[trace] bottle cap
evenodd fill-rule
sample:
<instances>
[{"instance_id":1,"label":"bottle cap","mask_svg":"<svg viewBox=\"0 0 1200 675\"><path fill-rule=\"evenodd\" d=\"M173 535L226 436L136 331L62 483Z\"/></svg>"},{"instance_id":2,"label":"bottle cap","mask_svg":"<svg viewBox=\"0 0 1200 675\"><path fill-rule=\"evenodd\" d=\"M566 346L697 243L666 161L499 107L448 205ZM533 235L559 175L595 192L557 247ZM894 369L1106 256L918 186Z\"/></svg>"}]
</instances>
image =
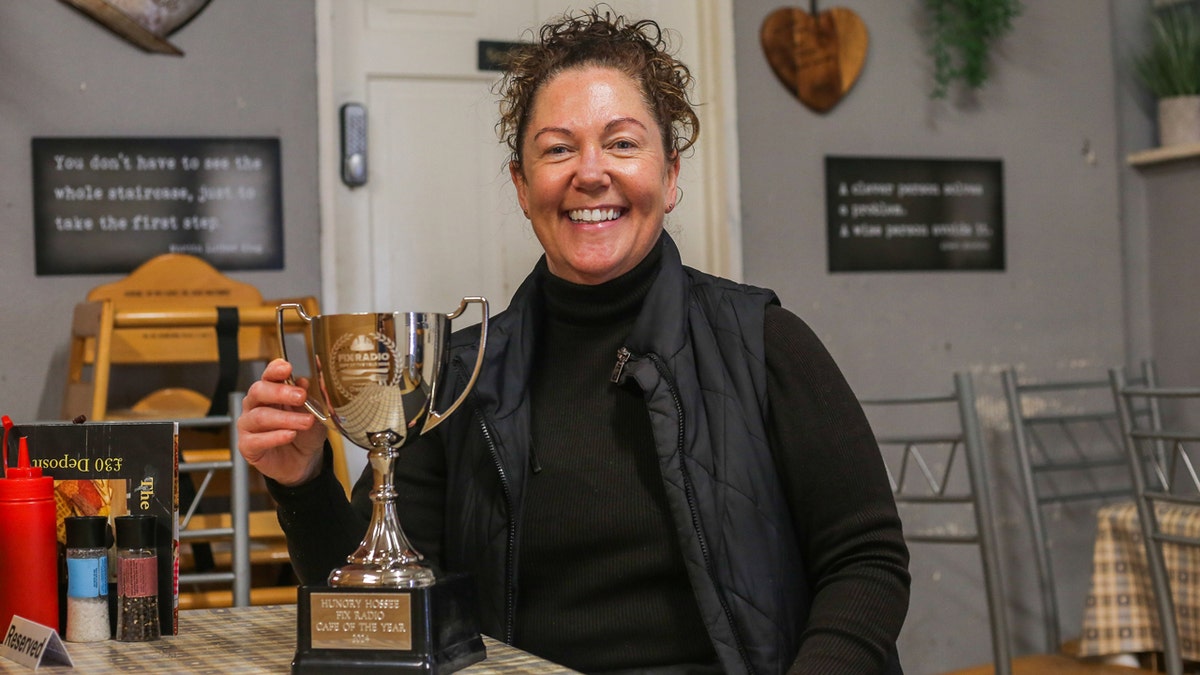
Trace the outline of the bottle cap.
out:
<instances>
[{"instance_id":1,"label":"bottle cap","mask_svg":"<svg viewBox=\"0 0 1200 675\"><path fill-rule=\"evenodd\" d=\"M97 548L106 549L110 544L110 538L108 534L108 522L105 516L67 516L64 520L66 539L66 547L71 548Z\"/></svg>"},{"instance_id":2,"label":"bottle cap","mask_svg":"<svg viewBox=\"0 0 1200 675\"><path fill-rule=\"evenodd\" d=\"M53 500L53 478L49 476L43 476L41 467L31 466L25 436L20 436L19 442L18 467L8 467L4 478L0 480L0 501L16 501L20 502L49 499Z\"/></svg>"},{"instance_id":3,"label":"bottle cap","mask_svg":"<svg viewBox=\"0 0 1200 675\"><path fill-rule=\"evenodd\" d=\"M8 478L40 478L43 476L41 467L31 466L28 451L27 439L24 435L19 438L19 444L18 463L16 467L10 467L6 474Z\"/></svg>"},{"instance_id":4,"label":"bottle cap","mask_svg":"<svg viewBox=\"0 0 1200 675\"><path fill-rule=\"evenodd\" d=\"M156 516L141 514L133 515L119 516L114 519L116 527L116 543L119 548L154 548L156 539L155 532L157 524Z\"/></svg>"}]
</instances>

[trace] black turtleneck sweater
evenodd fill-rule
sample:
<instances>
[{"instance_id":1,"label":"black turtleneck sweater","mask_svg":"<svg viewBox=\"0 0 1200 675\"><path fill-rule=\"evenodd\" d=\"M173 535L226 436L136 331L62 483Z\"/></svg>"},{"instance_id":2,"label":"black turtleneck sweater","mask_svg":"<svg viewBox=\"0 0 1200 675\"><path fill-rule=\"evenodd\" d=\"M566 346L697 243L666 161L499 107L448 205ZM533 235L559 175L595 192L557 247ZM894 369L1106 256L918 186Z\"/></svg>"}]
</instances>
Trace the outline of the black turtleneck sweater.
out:
<instances>
[{"instance_id":1,"label":"black turtleneck sweater","mask_svg":"<svg viewBox=\"0 0 1200 675\"><path fill-rule=\"evenodd\" d=\"M545 311L531 379L533 473L525 490L518 569L519 585L515 645L585 672L605 671L638 663L649 665L716 662L690 587L668 509L648 414L641 392L633 384L621 388L609 380L618 355L658 269L659 247L650 256L627 274L598 286L575 285L546 273L542 287Z\"/></svg>"}]
</instances>

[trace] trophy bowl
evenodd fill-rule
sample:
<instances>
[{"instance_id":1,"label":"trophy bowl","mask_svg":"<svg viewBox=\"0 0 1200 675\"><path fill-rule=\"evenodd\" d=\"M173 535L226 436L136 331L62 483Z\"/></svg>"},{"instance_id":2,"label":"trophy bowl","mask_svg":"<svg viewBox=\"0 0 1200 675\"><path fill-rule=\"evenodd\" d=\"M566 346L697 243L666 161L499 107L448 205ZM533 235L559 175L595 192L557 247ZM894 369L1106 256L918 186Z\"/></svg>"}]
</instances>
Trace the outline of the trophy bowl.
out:
<instances>
[{"instance_id":1,"label":"trophy bowl","mask_svg":"<svg viewBox=\"0 0 1200 675\"><path fill-rule=\"evenodd\" d=\"M328 579L329 586L359 588L418 588L433 585L436 577L404 535L396 510L393 465L401 449L438 425L459 407L473 387L482 365L487 333L488 306L486 298L465 296L456 311L448 314L411 312L337 314L309 316L300 304L286 303L277 306L278 334L281 354L288 359L283 337L284 313L290 309L300 315L311 332L310 366L320 392L320 406L310 399L303 404L316 417L368 452L368 461L373 471L372 516L368 530L358 549L348 557L346 566L333 570ZM464 313L470 303L481 304L482 319L480 347L474 370L463 392L443 412L434 409L442 379L447 376L451 321Z\"/></svg>"}]
</instances>

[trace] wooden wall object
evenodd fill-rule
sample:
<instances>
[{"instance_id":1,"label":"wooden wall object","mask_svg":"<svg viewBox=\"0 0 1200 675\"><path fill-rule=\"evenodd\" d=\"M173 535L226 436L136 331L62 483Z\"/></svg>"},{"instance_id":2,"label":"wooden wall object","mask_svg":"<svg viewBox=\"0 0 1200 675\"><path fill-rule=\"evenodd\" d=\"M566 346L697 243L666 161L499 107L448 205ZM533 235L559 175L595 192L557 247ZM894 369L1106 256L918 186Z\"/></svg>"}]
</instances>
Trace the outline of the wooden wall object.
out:
<instances>
[{"instance_id":1,"label":"wooden wall object","mask_svg":"<svg viewBox=\"0 0 1200 675\"><path fill-rule=\"evenodd\" d=\"M205 7L209 0L60 0L90 17L119 36L148 52L180 56L184 52L164 38L189 21Z\"/></svg>"},{"instance_id":2,"label":"wooden wall object","mask_svg":"<svg viewBox=\"0 0 1200 675\"><path fill-rule=\"evenodd\" d=\"M853 87L865 63L869 39L865 24L854 11L839 7L818 12L814 1L811 13L797 7L781 7L767 16L762 25L760 37L765 56L773 71L787 89L810 109L823 114L833 108Z\"/></svg>"}]
</instances>

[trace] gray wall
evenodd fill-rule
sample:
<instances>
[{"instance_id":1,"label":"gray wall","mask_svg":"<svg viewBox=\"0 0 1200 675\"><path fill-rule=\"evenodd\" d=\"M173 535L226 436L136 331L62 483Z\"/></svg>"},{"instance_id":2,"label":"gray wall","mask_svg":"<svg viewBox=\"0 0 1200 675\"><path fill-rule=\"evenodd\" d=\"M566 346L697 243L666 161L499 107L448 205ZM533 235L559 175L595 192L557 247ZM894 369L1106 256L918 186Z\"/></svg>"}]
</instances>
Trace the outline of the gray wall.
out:
<instances>
[{"instance_id":1,"label":"gray wall","mask_svg":"<svg viewBox=\"0 0 1200 675\"><path fill-rule=\"evenodd\" d=\"M30 137L41 136L267 136L281 139L285 267L282 271L230 273L236 279L257 285L266 297L320 294L317 176L316 59L314 12L312 2L213 2L191 22L168 39L186 53L182 58L145 53L62 2L0 0L0 158L0 224L6 237L0 251L0 309L0 411L18 422L59 416L72 308L92 287L118 279L121 275L35 277L31 193Z\"/></svg>"},{"instance_id":2,"label":"gray wall","mask_svg":"<svg viewBox=\"0 0 1200 675\"><path fill-rule=\"evenodd\" d=\"M1142 150L1150 142L1143 112L1127 102L1133 89L1125 79L1108 4L1085 0L1027 3L1013 33L995 48L991 81L978 95L953 94L947 101L932 101L923 3L845 0L839 4L858 12L870 31L869 57L857 84L840 104L824 116L809 111L776 81L763 56L757 33L764 17L780 5L773 0L737 0L735 18L745 276L748 282L770 286L820 334L860 396L948 391L953 370L973 372L994 478L1011 606L1010 619L1017 653L1042 649L1029 537L1019 503L999 370L1012 364L1027 378L1103 377L1105 369L1146 354L1148 331L1145 320L1144 231L1121 226L1123 211L1138 219L1140 188L1127 173L1124 142ZM1007 268L1004 272L827 273L823 161L826 154L904 157L1003 159ZM986 612L977 560L914 547L914 596L900 651L909 673L930 673L990 660ZM1075 601L1080 603L1090 571L1091 512L1073 514L1080 521L1055 524ZM1145 3L1117 2L1119 26L1128 24ZM1126 278L1125 246L1133 246L1132 281ZM1078 627L1081 604L1061 610ZM1127 316L1142 327L1127 336Z\"/></svg>"},{"instance_id":3,"label":"gray wall","mask_svg":"<svg viewBox=\"0 0 1200 675\"><path fill-rule=\"evenodd\" d=\"M974 372L996 478L1017 651L1040 649L1029 547L1016 495L998 368L1011 364L1035 378L1089 374L1152 352L1145 176L1126 167L1124 155L1150 146L1152 131L1144 95L1130 82L1121 61L1139 34L1143 2L1079 0L1028 3L1014 33L997 48L992 81L980 95L933 103L920 2L841 1L862 16L872 37L866 66L853 92L827 115L812 114L778 84L762 56L757 29L777 1L736 0L735 13L745 277L750 282L770 286L822 336L859 394L945 390L955 369ZM60 2L0 1L0 191L0 225L7 236L0 250L0 411L19 421L58 415L71 310L90 288L120 276L39 277L34 274L29 139L38 135L211 135L279 136L284 174L285 270L234 274L269 296L320 294L315 49L312 2L275 0L217 1L170 39L186 52L185 58L147 55ZM829 154L911 157L996 158L1004 160L1008 259L1005 272L831 274L826 273L822 157ZM986 620L973 561L945 556L914 560L914 602L902 641L902 656L911 674L935 672L988 659ZM1085 513L1073 541L1064 542L1078 573L1066 583L1085 587L1090 543ZM1166 354L1183 354L1183 345L1153 343ZM1076 620L1082 608L1063 607Z\"/></svg>"},{"instance_id":4,"label":"gray wall","mask_svg":"<svg viewBox=\"0 0 1200 675\"><path fill-rule=\"evenodd\" d=\"M861 79L845 100L823 117L808 111L775 81L762 56L756 32L764 16L777 6L770 2L749 0L735 5L745 268L748 281L771 285L825 337L855 386L865 392L902 382L932 386L945 382L951 369L970 369L985 376L998 366L1014 363L1034 373L1105 366L1123 358L1122 272L1117 182L1123 159L1117 143L1109 16L1087 0L1028 4L1014 34L997 48L993 80L974 101L933 102L927 98L931 85L920 3L844 2L861 15L872 34L869 55ZM1003 159L1008 257L1006 272L827 274L826 269L822 157L827 154Z\"/></svg>"},{"instance_id":5,"label":"gray wall","mask_svg":"<svg viewBox=\"0 0 1200 675\"><path fill-rule=\"evenodd\" d=\"M1173 364L1171 368L1165 369L1160 378L1164 384L1188 385L1200 381L1200 361L1196 357L1196 336L1200 334L1200 312L1194 311L1196 290L1200 285L1200 268L1195 259L1200 249L1200 232L1197 228L1196 215L1200 210L1200 196L1197 192L1200 174L1200 158L1187 159L1140 167L1138 171L1144 177L1148 203L1149 241L1149 259L1153 261L1149 278L1151 297L1151 313L1154 318L1152 342L1156 356L1163 362Z\"/></svg>"}]
</instances>

